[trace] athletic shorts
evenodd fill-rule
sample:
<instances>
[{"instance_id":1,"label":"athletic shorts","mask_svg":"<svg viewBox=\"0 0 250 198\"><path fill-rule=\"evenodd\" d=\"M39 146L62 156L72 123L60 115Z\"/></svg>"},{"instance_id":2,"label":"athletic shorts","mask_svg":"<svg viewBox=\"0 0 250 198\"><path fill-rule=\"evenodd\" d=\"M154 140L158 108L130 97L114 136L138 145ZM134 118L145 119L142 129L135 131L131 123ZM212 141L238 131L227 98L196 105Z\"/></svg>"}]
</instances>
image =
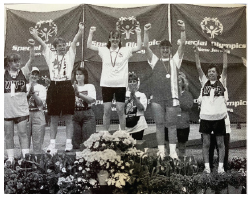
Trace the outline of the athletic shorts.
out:
<instances>
[{"instance_id":1,"label":"athletic shorts","mask_svg":"<svg viewBox=\"0 0 250 198\"><path fill-rule=\"evenodd\" d=\"M188 140L189 135L190 131L190 130L189 126L188 128L181 129L177 129L177 136L178 142L182 143L186 143ZM168 136L168 128L165 127L165 141L169 141Z\"/></svg>"},{"instance_id":2,"label":"athletic shorts","mask_svg":"<svg viewBox=\"0 0 250 198\"><path fill-rule=\"evenodd\" d=\"M73 87L71 83L71 81L51 81L50 85L47 92L47 97L46 101L47 103L48 115L57 116L69 114L73 115L74 114L75 102L75 95Z\"/></svg>"},{"instance_id":3,"label":"athletic shorts","mask_svg":"<svg viewBox=\"0 0 250 198\"><path fill-rule=\"evenodd\" d=\"M121 102L125 103L126 89L125 87L102 87L102 92L103 102L112 102L113 99L117 100L115 101L117 102Z\"/></svg>"},{"instance_id":4,"label":"athletic shorts","mask_svg":"<svg viewBox=\"0 0 250 198\"><path fill-rule=\"evenodd\" d=\"M223 137L226 133L225 121L224 119L218 120L202 120L201 118L199 132L209 134L213 131L215 136L222 136L223 134Z\"/></svg>"},{"instance_id":5,"label":"athletic shorts","mask_svg":"<svg viewBox=\"0 0 250 198\"><path fill-rule=\"evenodd\" d=\"M8 118L4 118L5 121L13 121L15 125L16 124L17 124L23 121L28 119L30 117L28 116L20 116L22 117Z\"/></svg>"}]
</instances>

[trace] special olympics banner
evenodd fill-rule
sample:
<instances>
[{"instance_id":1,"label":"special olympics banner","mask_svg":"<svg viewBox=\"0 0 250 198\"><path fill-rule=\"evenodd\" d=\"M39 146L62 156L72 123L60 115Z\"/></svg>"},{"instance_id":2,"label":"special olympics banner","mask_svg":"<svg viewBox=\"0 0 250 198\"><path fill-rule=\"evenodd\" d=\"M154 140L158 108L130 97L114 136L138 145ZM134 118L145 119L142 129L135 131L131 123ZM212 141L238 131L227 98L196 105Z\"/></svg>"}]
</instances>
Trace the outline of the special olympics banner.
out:
<instances>
[{"instance_id":1,"label":"special olympics banner","mask_svg":"<svg viewBox=\"0 0 250 198\"><path fill-rule=\"evenodd\" d=\"M160 5L156 5L134 8L112 8L99 6L89 5L84 5L85 30L84 49L85 55L84 59L86 60L102 62L97 52L87 49L86 45L90 27L94 26L98 29L94 32L92 44L98 46L106 46L108 39L110 31L119 28L122 34L122 46L130 46L132 47L136 45L136 34L134 30L138 25L141 29L142 41L143 43L143 33L144 25L148 23L152 23L152 29L150 30L149 43L154 49L159 43L159 41L165 38L168 38L168 4L164 4ZM129 61L134 62L146 61L145 51L142 50L132 55Z\"/></svg>"},{"instance_id":2,"label":"special olympics banner","mask_svg":"<svg viewBox=\"0 0 250 198\"><path fill-rule=\"evenodd\" d=\"M73 39L78 30L79 23L83 21L83 10L82 6L78 6L69 9L57 11L49 12L32 12L13 10L7 10L6 42L5 43L5 55L12 53L20 53L22 60L23 65L28 61L29 57L29 46L27 43L28 39L32 38L29 32L29 28L32 27L36 28L40 37L52 48L51 42L52 43L55 37L61 37L65 39L68 46ZM35 48L35 57L36 55L35 63L40 69L48 71L48 68L44 58L41 53L41 45L36 41ZM82 58L82 41L81 38L77 44L77 48L76 61L81 60Z\"/></svg>"},{"instance_id":3,"label":"special olympics banner","mask_svg":"<svg viewBox=\"0 0 250 198\"><path fill-rule=\"evenodd\" d=\"M174 44L174 48L177 48L176 42L179 38L179 35L175 33L178 32L177 26L175 24L178 19L180 19L184 21L186 25L186 33L187 37L185 54L183 59L190 61L194 61L193 45L197 43L200 53L200 61L206 63L210 62L217 63L222 63L222 55L221 50L224 46L229 49L228 60L229 63L242 63L242 57L246 58L246 7L231 8L213 7L202 6L182 4L171 4L171 20L172 42Z\"/></svg>"}]
</instances>

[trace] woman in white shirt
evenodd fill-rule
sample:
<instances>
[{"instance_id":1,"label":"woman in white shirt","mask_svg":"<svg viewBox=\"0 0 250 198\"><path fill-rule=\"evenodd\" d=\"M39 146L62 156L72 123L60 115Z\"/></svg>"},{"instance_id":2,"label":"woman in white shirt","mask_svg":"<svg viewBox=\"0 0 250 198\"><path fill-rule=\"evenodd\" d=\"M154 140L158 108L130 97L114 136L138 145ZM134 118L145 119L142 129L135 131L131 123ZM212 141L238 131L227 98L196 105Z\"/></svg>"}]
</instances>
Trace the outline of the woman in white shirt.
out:
<instances>
[{"instance_id":1,"label":"woman in white shirt","mask_svg":"<svg viewBox=\"0 0 250 198\"><path fill-rule=\"evenodd\" d=\"M142 140L144 132L144 130L149 127L148 126L145 118L144 113L146 111L147 105L147 98L145 94L141 92L138 91L140 83L139 79L135 73L134 72L130 73L129 71L128 89L126 93L125 109L126 121L126 131L130 133L134 139L138 140Z\"/></svg>"},{"instance_id":2,"label":"woman in white shirt","mask_svg":"<svg viewBox=\"0 0 250 198\"><path fill-rule=\"evenodd\" d=\"M75 81L74 85L75 95L75 111L73 117L73 124L74 128L73 135L72 139L73 149L79 149L81 144L88 139L91 135L92 134L96 132L96 124L95 115L91 107L94 102L95 102L96 98L96 92L95 88L93 84L88 84L88 73L86 69L82 67L78 67L75 71L73 76Z\"/></svg>"},{"instance_id":3,"label":"woman in white shirt","mask_svg":"<svg viewBox=\"0 0 250 198\"><path fill-rule=\"evenodd\" d=\"M102 60L102 70L100 82L100 86L102 87L102 94L104 107L104 111L103 120L104 130L108 131L110 126L111 106L114 94L115 95L116 105L116 109L118 114L121 130L125 130L125 116L124 112L125 98L126 89L128 84L128 60L132 55L132 53L137 51L141 49L142 42L141 39L141 30L138 26L135 30L137 37L137 46L133 47L121 47L121 36L120 32L116 30L109 33L109 39L106 47L99 47L92 45L92 40L93 34L96 30L96 27L91 27L90 30L87 43L87 47L92 50L97 51Z\"/></svg>"}]
</instances>

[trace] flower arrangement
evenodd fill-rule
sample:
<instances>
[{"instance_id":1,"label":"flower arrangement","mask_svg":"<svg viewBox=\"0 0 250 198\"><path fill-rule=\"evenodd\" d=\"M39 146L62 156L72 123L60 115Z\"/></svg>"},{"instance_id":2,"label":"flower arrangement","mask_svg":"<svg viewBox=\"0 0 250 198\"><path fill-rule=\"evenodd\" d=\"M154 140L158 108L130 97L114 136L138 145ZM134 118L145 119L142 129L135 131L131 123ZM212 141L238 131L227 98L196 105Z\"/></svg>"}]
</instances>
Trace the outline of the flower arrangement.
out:
<instances>
[{"instance_id":1,"label":"flower arrangement","mask_svg":"<svg viewBox=\"0 0 250 198\"><path fill-rule=\"evenodd\" d=\"M234 158L229 163L231 168L224 174L213 173L209 174L201 173L204 165L202 162L197 160L192 156L177 160L167 157L162 160L153 153L145 153L135 148L135 141L125 131L117 131L112 135L106 132L95 133L84 143L86 147L83 151L77 152L75 156L70 155L66 153L52 155L47 153L42 155L27 155L25 159L15 159L15 164L11 167L6 166L4 169L5 173L4 178L4 189L6 194L30 194L34 193L43 194L80 194L101 192L99 189L105 189L103 192L108 193L119 193L126 194L130 193L151 194L149 193L166 194L187 194L206 193L210 190L217 193L228 185L228 193L229 191L229 185L238 189L237 193L241 193L242 187L246 186L246 159ZM236 190L230 192L236 192Z\"/></svg>"},{"instance_id":2,"label":"flower arrangement","mask_svg":"<svg viewBox=\"0 0 250 198\"><path fill-rule=\"evenodd\" d=\"M97 133L92 134L88 140L84 142L85 149L81 152L76 152L76 160L80 161L81 159L84 163L84 170L89 178L95 179L98 183L94 183L95 187L98 187L98 185L103 185L98 178L98 173L105 171L107 171L107 176L106 181L108 185L112 185L118 188L125 185L126 182L130 181L130 175L132 175L133 170L133 166L135 162L136 156L140 156L144 153L138 150L134 147L135 145L135 140L125 131L117 131L111 135L108 131L101 131Z\"/></svg>"}]
</instances>

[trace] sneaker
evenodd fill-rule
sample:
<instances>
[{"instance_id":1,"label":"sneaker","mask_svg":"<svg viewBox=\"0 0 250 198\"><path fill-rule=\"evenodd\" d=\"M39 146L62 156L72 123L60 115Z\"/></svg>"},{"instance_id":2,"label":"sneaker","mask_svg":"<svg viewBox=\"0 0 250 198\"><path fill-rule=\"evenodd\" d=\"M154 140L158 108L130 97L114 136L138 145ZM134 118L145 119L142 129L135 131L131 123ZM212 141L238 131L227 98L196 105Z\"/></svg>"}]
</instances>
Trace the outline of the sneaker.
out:
<instances>
[{"instance_id":1,"label":"sneaker","mask_svg":"<svg viewBox=\"0 0 250 198\"><path fill-rule=\"evenodd\" d=\"M161 151L159 151L157 152L157 156L158 156L162 159L166 158L165 157L165 153Z\"/></svg>"},{"instance_id":2,"label":"sneaker","mask_svg":"<svg viewBox=\"0 0 250 198\"><path fill-rule=\"evenodd\" d=\"M211 172L210 168L205 168L203 172L207 174L210 174Z\"/></svg>"},{"instance_id":3,"label":"sneaker","mask_svg":"<svg viewBox=\"0 0 250 198\"><path fill-rule=\"evenodd\" d=\"M225 172L223 167L218 167L218 172L219 174L223 174Z\"/></svg>"},{"instance_id":4,"label":"sneaker","mask_svg":"<svg viewBox=\"0 0 250 198\"><path fill-rule=\"evenodd\" d=\"M65 151L67 152L72 150L73 149L73 145L69 143L66 143Z\"/></svg>"},{"instance_id":5,"label":"sneaker","mask_svg":"<svg viewBox=\"0 0 250 198\"><path fill-rule=\"evenodd\" d=\"M50 143L46 150L48 152L53 151L51 150L55 150L55 144L52 144Z\"/></svg>"}]
</instances>

